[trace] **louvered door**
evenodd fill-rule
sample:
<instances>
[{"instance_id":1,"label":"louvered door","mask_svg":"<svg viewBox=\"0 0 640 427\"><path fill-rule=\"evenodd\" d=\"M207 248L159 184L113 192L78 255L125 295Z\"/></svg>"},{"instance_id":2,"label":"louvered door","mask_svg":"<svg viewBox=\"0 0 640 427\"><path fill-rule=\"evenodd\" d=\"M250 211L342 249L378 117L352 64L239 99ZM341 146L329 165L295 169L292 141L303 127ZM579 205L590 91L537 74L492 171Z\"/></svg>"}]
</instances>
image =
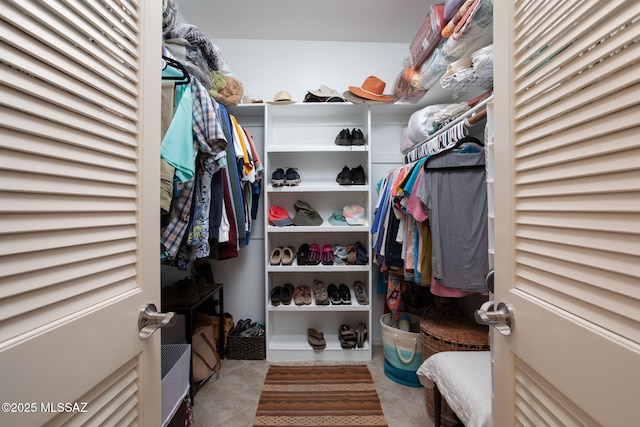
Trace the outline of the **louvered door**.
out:
<instances>
[{"instance_id":1,"label":"louvered door","mask_svg":"<svg viewBox=\"0 0 640 427\"><path fill-rule=\"evenodd\" d=\"M0 425L160 425L159 335L143 342L138 339L138 309L148 302L159 304L159 182L160 2L131 0L57 1L7 0L0 2L0 378L0 402L8 402L0 413Z\"/></svg>"},{"instance_id":2,"label":"louvered door","mask_svg":"<svg viewBox=\"0 0 640 427\"><path fill-rule=\"evenodd\" d=\"M495 152L496 300L512 304L515 318L513 334L507 337L493 333L495 426L533 426L588 425L623 426L638 425L638 403L640 399L640 136L640 2L636 1L495 1L496 94Z\"/></svg>"}]
</instances>

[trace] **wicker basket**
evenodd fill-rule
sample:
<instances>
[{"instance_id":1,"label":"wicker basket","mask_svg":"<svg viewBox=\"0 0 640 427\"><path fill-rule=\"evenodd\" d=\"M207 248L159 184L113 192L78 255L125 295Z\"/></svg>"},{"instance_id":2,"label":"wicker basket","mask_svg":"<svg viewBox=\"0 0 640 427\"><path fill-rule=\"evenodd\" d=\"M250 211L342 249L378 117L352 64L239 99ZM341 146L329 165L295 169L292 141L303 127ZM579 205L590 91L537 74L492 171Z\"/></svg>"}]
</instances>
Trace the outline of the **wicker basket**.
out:
<instances>
[{"instance_id":1,"label":"wicker basket","mask_svg":"<svg viewBox=\"0 0 640 427\"><path fill-rule=\"evenodd\" d=\"M458 317L429 317L422 319L420 326L422 342L422 361L434 354L443 351L489 351L488 332L488 326L480 325L469 319ZM456 417L444 399L442 399L441 410L441 426L450 427L458 424ZM435 417L433 389L425 387L427 410L429 416L433 421Z\"/></svg>"},{"instance_id":2,"label":"wicker basket","mask_svg":"<svg viewBox=\"0 0 640 427\"><path fill-rule=\"evenodd\" d=\"M265 336L245 337L230 335L227 338L227 353L226 355L227 359L248 360L264 360L266 356Z\"/></svg>"}]
</instances>

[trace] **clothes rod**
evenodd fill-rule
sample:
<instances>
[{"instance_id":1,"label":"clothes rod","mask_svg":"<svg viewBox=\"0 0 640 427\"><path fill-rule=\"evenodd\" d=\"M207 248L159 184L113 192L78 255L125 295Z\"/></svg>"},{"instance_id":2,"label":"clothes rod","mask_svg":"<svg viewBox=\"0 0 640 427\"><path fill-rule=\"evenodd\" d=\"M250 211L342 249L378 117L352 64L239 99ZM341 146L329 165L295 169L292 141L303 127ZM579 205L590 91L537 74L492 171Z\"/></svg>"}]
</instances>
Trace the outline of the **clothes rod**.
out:
<instances>
[{"instance_id":1,"label":"clothes rod","mask_svg":"<svg viewBox=\"0 0 640 427\"><path fill-rule=\"evenodd\" d=\"M416 160L418 156L414 154L424 145L464 120L466 125L471 126L486 118L486 105L495 98L493 94L488 97L477 104L433 134L428 137L428 139L422 141L406 154L404 156L404 163ZM408 160L412 158L414 160Z\"/></svg>"},{"instance_id":2,"label":"clothes rod","mask_svg":"<svg viewBox=\"0 0 640 427\"><path fill-rule=\"evenodd\" d=\"M422 145L435 138L440 134L445 132L449 129L466 118L469 124L475 124L486 116L486 106L493 98L493 94L487 98L481 101L473 107L433 134L429 136L426 140L420 142L418 146ZM484 116L472 121L474 113L484 108Z\"/></svg>"}]
</instances>

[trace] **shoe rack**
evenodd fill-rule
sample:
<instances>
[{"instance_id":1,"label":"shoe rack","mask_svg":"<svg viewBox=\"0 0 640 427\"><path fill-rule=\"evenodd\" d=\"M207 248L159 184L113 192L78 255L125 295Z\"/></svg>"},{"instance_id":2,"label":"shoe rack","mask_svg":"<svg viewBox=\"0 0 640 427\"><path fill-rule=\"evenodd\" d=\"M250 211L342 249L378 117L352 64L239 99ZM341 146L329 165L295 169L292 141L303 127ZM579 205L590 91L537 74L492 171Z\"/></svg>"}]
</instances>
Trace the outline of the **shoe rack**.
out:
<instances>
[{"instance_id":1,"label":"shoe rack","mask_svg":"<svg viewBox=\"0 0 640 427\"><path fill-rule=\"evenodd\" d=\"M371 260L367 265L299 265L296 258L290 265L272 265L269 258L274 249L280 247L292 247L296 250L302 245L349 245L360 241L370 254L371 201L369 175L371 168L369 137L371 133L371 114L367 106L348 103L304 103L287 105L265 105L265 146L264 160L265 172L264 192L265 226L265 274L266 352L268 361L306 361L321 360L344 361L353 360L362 361L371 360L371 346L368 336L361 348L342 349L338 335L342 324L350 325L354 332L360 323L364 323L370 332L372 323L371 298L366 306L358 304L353 288L354 282L361 281L370 297L372 290ZM274 287L289 284L314 288L314 280L321 280L326 286L346 284L351 292L351 304L318 305L312 292L311 304L272 304L270 296ZM323 224L315 226L274 226L269 224L268 211L272 205L283 207L293 219L296 213L294 206L298 199L307 203L323 218ZM365 207L365 225L332 225L328 220L335 211L351 203ZM278 169L296 168L301 180L297 185L272 186L270 182L271 174ZM362 167L366 177L364 185L340 185L336 179L346 165L349 169ZM337 145L336 138L342 130L355 128L362 131L366 142L361 145ZM307 333L309 328L322 333L327 346L319 350L310 346Z\"/></svg>"}]
</instances>

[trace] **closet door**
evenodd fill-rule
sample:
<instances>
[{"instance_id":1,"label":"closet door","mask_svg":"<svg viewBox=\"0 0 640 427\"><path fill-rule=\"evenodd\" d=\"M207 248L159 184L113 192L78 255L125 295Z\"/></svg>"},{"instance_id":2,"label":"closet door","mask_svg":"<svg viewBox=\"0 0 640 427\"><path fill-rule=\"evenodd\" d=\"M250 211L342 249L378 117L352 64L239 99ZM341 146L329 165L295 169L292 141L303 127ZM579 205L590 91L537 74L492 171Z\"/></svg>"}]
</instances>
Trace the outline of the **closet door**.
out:
<instances>
[{"instance_id":1,"label":"closet door","mask_svg":"<svg viewBox=\"0 0 640 427\"><path fill-rule=\"evenodd\" d=\"M52 1L4 1L0 3L0 254L0 377L1 425L160 425L160 334L142 342L138 336L138 310L146 303L159 303L159 115L161 2L133 0L70 2Z\"/></svg>"},{"instance_id":2,"label":"closet door","mask_svg":"<svg viewBox=\"0 0 640 427\"><path fill-rule=\"evenodd\" d=\"M640 55L640 5L638 1L494 1L495 13L495 169L496 289L494 301L510 303L515 317L511 335L505 336L493 331L494 371L494 426L589 425L626 426L638 424L638 402L640 398L640 155L640 75L637 68Z\"/></svg>"}]
</instances>

